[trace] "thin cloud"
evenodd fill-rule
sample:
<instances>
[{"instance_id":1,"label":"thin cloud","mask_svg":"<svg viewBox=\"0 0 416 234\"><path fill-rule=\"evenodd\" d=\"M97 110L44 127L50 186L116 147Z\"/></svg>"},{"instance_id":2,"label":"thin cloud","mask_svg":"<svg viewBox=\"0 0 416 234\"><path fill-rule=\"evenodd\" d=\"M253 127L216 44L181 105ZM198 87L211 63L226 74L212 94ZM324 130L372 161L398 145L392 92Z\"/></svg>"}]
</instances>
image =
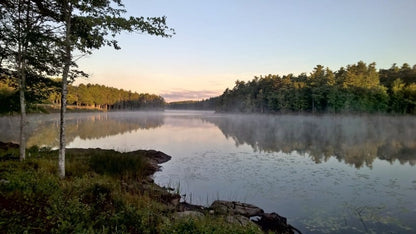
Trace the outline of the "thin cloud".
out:
<instances>
[{"instance_id":1,"label":"thin cloud","mask_svg":"<svg viewBox=\"0 0 416 234\"><path fill-rule=\"evenodd\" d=\"M170 102L175 101L194 100L198 100L207 99L212 97L219 96L222 92L223 91L203 90L188 90L183 89L179 90L165 91L164 93L160 94L166 101Z\"/></svg>"}]
</instances>

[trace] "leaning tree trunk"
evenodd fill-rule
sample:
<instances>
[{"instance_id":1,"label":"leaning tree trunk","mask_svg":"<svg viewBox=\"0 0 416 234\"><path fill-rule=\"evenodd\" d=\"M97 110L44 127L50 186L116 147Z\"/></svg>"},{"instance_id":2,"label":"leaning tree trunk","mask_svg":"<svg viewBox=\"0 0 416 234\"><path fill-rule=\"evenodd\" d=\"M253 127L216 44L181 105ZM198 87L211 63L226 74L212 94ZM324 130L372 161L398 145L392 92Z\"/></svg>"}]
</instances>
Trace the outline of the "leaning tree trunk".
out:
<instances>
[{"instance_id":1,"label":"leaning tree trunk","mask_svg":"<svg viewBox=\"0 0 416 234\"><path fill-rule=\"evenodd\" d=\"M65 25L66 29L64 45L64 65L62 79L62 88L60 118L60 133L59 156L59 176L63 179L65 176L65 148L66 144L65 137L65 119L67 96L67 83L71 61L71 33L70 29L71 25L71 12L72 12L70 4L67 1L67 7L65 15Z\"/></svg>"}]
</instances>

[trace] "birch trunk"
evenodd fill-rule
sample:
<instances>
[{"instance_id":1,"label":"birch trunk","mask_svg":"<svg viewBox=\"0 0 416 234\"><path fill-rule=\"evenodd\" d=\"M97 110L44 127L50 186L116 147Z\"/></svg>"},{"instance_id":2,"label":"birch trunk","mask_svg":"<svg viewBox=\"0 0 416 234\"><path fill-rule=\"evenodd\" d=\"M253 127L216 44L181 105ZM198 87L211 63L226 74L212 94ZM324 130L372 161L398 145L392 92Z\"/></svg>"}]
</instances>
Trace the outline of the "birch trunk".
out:
<instances>
[{"instance_id":1,"label":"birch trunk","mask_svg":"<svg viewBox=\"0 0 416 234\"><path fill-rule=\"evenodd\" d=\"M66 7L67 7L65 15L65 25L66 29L64 45L65 45L64 58L64 66L62 78L62 88L60 118L60 133L59 156L59 174L60 178L65 178L65 149L66 145L65 132L65 115L66 111L67 91L67 84L70 66L71 64L71 30L70 32L71 24L71 13L72 11L70 3L66 2Z\"/></svg>"},{"instance_id":2,"label":"birch trunk","mask_svg":"<svg viewBox=\"0 0 416 234\"><path fill-rule=\"evenodd\" d=\"M65 148L66 144L65 133L65 123L66 103L67 82L67 76L68 72L64 72L70 68L66 69L67 65L65 65L63 74L62 83L61 107L60 112L60 132L59 153L59 174L60 178L64 178L65 176Z\"/></svg>"},{"instance_id":3,"label":"birch trunk","mask_svg":"<svg viewBox=\"0 0 416 234\"><path fill-rule=\"evenodd\" d=\"M26 111L25 94L24 96L25 90L25 80L26 78L24 69L25 65L23 61L20 70L20 87L19 91L20 107L21 116L20 117L20 122L19 151L19 155L20 161L21 161L25 160L26 154L25 155L26 143L25 133L26 125Z\"/></svg>"},{"instance_id":4,"label":"birch trunk","mask_svg":"<svg viewBox=\"0 0 416 234\"><path fill-rule=\"evenodd\" d=\"M25 90L25 84L26 76L25 72L26 67L24 54L26 50L24 41L24 26L22 22L23 20L22 11L23 13L23 7L24 1L18 1L18 16L19 22L17 28L18 48L17 61L17 65L19 80L19 90L20 112L20 119L19 150L19 157L20 161L25 160L26 156L25 152L26 148L25 130L26 122L26 111L25 94L24 96Z\"/></svg>"}]
</instances>

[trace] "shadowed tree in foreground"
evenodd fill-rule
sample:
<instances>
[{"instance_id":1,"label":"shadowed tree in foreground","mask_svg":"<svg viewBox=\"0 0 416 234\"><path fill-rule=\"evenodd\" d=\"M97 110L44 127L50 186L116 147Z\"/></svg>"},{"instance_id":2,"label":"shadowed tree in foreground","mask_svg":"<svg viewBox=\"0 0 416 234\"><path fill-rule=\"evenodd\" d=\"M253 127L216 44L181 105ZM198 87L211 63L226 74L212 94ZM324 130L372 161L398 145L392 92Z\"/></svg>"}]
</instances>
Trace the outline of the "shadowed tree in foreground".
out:
<instances>
[{"instance_id":1,"label":"shadowed tree in foreground","mask_svg":"<svg viewBox=\"0 0 416 234\"><path fill-rule=\"evenodd\" d=\"M59 173L62 179L65 175L65 117L67 97L67 83L80 76L88 76L77 68L76 60L80 57L75 57L74 53L83 55L92 53L93 49L98 49L104 46L111 46L117 49L121 49L114 37L124 31L146 33L150 35L165 37L170 37L174 34L174 30L166 25L166 17L125 17L126 9L120 0L1 0L0 29L0 55L1 67L6 65L16 70L20 81L20 103L22 120L21 129L21 159L25 158L24 152L25 146L24 131L25 121L25 101L24 96L26 75L30 72L46 75L61 75L61 113L60 124Z\"/></svg>"},{"instance_id":2,"label":"shadowed tree in foreground","mask_svg":"<svg viewBox=\"0 0 416 234\"><path fill-rule=\"evenodd\" d=\"M58 60L54 59L54 52L55 47L51 46L54 25L47 23L51 21L50 16L43 15L42 10L36 2L41 1L23 0L2 0L0 3L0 67L2 71L2 75L13 77L17 77L18 81L17 89L19 90L19 103L21 119L20 122L20 161L25 159L26 140L24 135L26 124L26 101L25 94L27 90L27 78L31 79L30 82L37 82L42 83L42 78L46 75L57 74L55 67L59 66ZM8 69L10 72L4 73L4 69ZM49 3L45 3L41 6L45 6Z\"/></svg>"},{"instance_id":3,"label":"shadowed tree in foreground","mask_svg":"<svg viewBox=\"0 0 416 234\"><path fill-rule=\"evenodd\" d=\"M65 0L61 1L57 1L56 8L52 10L59 15L59 23L63 25L63 30L57 34L58 39L60 36L64 39L60 41L61 55L63 63L62 82L60 132L59 159L59 173L61 178L65 177L65 119L67 91L67 86L68 80L72 80L85 73L75 70L71 70L71 68L76 68L76 59L73 55L74 51L80 52L83 54L91 54L94 49L98 49L106 45L112 46L116 49L120 49L117 42L114 38L116 35L124 31L131 32L142 32L157 36L170 37L174 33L173 29L166 26L166 17L154 17L150 18L138 17L132 17L126 18L122 16L126 11L120 0L104 1L98 1L82 0L78 1L70 0Z\"/></svg>"}]
</instances>

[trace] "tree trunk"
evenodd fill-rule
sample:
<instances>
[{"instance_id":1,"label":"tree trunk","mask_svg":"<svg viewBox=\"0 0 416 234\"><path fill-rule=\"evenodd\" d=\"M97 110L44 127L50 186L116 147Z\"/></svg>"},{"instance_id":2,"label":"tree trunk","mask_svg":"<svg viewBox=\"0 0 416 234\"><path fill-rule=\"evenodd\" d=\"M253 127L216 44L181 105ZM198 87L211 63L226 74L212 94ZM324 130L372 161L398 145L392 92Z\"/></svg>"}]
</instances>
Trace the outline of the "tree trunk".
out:
<instances>
[{"instance_id":1,"label":"tree trunk","mask_svg":"<svg viewBox=\"0 0 416 234\"><path fill-rule=\"evenodd\" d=\"M20 107L21 116L20 117L20 125L19 154L20 161L21 161L25 160L26 154L25 156L26 144L25 134L26 122L26 111L25 94L24 96L25 88L25 79L26 79L24 66L25 68L25 63L21 62L19 75L20 77L20 87L19 91Z\"/></svg>"},{"instance_id":2,"label":"tree trunk","mask_svg":"<svg viewBox=\"0 0 416 234\"><path fill-rule=\"evenodd\" d=\"M67 78L69 70L69 65L68 67L65 63L62 81L62 94L61 99L60 120L60 133L59 154L59 176L62 178L66 177L65 176L65 147L66 143L65 138L65 120L66 106Z\"/></svg>"},{"instance_id":3,"label":"tree trunk","mask_svg":"<svg viewBox=\"0 0 416 234\"><path fill-rule=\"evenodd\" d=\"M20 161L25 160L26 154L25 156L26 144L25 134L26 118L26 111L25 94L24 96L25 88L25 81L26 77L25 70L26 67L24 54L26 50L25 49L23 36L24 32L23 25L22 21L18 25L17 34L18 44L17 65L19 80L19 91L20 111L21 115L20 120L19 151L19 157ZM18 1L18 19L22 19L22 14L24 1Z\"/></svg>"},{"instance_id":4,"label":"tree trunk","mask_svg":"<svg viewBox=\"0 0 416 234\"><path fill-rule=\"evenodd\" d=\"M67 88L67 83L69 71L71 63L71 33L70 29L71 25L71 14L72 10L70 5L67 1L65 16L65 23L66 31L64 45L65 43L64 60L64 66L62 78L62 92L61 99L60 122L60 133L59 156L59 174L60 178L65 178L65 148L66 144L65 137L65 116L66 110Z\"/></svg>"}]
</instances>

